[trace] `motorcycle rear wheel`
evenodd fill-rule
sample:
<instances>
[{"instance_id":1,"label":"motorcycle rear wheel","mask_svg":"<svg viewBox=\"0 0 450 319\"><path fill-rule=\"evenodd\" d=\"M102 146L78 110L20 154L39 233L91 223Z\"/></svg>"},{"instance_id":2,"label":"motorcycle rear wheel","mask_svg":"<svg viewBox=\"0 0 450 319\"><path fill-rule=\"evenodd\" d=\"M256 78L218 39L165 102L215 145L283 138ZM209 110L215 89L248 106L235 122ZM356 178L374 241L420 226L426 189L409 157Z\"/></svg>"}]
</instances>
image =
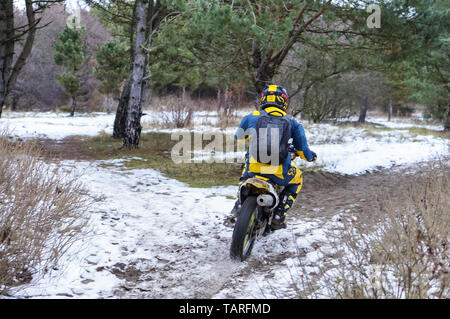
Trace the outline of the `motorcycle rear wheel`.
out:
<instances>
[{"instance_id":1,"label":"motorcycle rear wheel","mask_svg":"<svg viewBox=\"0 0 450 319\"><path fill-rule=\"evenodd\" d=\"M238 217L234 228L230 250L230 254L231 258L235 259L239 259L243 261L250 255L256 238L256 226L258 209L255 196L249 196L244 202L241 207L240 212Z\"/></svg>"}]
</instances>

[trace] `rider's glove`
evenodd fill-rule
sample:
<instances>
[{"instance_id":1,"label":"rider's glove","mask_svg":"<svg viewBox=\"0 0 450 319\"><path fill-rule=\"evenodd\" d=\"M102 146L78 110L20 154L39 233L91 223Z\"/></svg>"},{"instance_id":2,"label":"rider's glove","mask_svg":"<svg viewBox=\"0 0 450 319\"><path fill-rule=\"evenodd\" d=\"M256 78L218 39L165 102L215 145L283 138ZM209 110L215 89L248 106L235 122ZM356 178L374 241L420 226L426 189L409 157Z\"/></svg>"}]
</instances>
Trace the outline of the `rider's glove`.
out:
<instances>
[{"instance_id":1,"label":"rider's glove","mask_svg":"<svg viewBox=\"0 0 450 319\"><path fill-rule=\"evenodd\" d=\"M311 162L315 162L317 159L317 154L315 152L311 151L312 155L312 157Z\"/></svg>"}]
</instances>

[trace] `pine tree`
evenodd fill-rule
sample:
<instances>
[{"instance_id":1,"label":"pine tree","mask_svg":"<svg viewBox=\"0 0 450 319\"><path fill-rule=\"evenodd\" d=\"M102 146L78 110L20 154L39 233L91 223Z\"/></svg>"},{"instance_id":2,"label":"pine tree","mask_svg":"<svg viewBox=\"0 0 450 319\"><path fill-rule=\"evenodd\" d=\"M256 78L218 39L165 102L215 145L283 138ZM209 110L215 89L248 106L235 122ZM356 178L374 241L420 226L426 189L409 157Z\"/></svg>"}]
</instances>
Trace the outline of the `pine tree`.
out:
<instances>
[{"instance_id":1,"label":"pine tree","mask_svg":"<svg viewBox=\"0 0 450 319\"><path fill-rule=\"evenodd\" d=\"M55 48L54 59L56 64L65 67L66 72L57 75L58 82L63 88L67 96L69 96L71 100L70 105L70 116L73 116L76 108L76 98L80 87L79 70L85 60L83 40L84 36L84 28L73 28L66 25L62 33L58 37L58 41L54 41L54 50Z\"/></svg>"},{"instance_id":2,"label":"pine tree","mask_svg":"<svg viewBox=\"0 0 450 319\"><path fill-rule=\"evenodd\" d=\"M425 114L444 121L444 130L450 130L450 87L449 83L450 73L450 48L449 41L450 19L450 4L444 0L412 0L410 1L386 1L383 11L383 24L379 32L384 35L385 43L392 47L387 51L384 63L385 68L394 65L388 72L398 68L399 63L408 66L408 72L404 74L398 74L406 77L402 82L411 93L410 97L426 106Z\"/></svg>"},{"instance_id":3,"label":"pine tree","mask_svg":"<svg viewBox=\"0 0 450 319\"><path fill-rule=\"evenodd\" d=\"M128 72L129 58L125 49L117 42L112 41L103 45L96 54L97 65L94 70L94 72L97 78L101 83L99 90L101 93L106 95L106 109L109 114L111 111L111 105L112 95L116 95L119 93L121 85L125 79Z\"/></svg>"},{"instance_id":4,"label":"pine tree","mask_svg":"<svg viewBox=\"0 0 450 319\"><path fill-rule=\"evenodd\" d=\"M169 5L175 1L155 0L136 0L132 1L124 0L112 0L108 1L98 0L85 0L87 3L101 12L100 17L116 24L115 29L121 33L123 43L124 37L128 37L130 62L129 75L120 96L115 119L113 133L113 138L124 138L124 148L137 148L139 143L141 130L140 119L142 115L142 99L147 85L147 81L150 77L148 67L151 61L151 55L152 39L161 24L173 14L177 16L178 12L173 12L169 10Z\"/></svg>"}]
</instances>

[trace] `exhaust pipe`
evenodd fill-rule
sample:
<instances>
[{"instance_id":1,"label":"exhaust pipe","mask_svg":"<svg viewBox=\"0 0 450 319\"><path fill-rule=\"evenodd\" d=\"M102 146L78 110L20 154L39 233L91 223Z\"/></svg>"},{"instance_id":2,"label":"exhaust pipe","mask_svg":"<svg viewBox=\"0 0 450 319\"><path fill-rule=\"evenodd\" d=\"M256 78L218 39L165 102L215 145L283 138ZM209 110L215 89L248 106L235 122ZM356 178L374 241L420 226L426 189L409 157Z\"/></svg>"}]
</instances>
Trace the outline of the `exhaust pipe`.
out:
<instances>
[{"instance_id":1,"label":"exhaust pipe","mask_svg":"<svg viewBox=\"0 0 450 319\"><path fill-rule=\"evenodd\" d=\"M274 199L272 195L266 194L262 194L257 197L257 204L261 206L273 206L274 202Z\"/></svg>"}]
</instances>

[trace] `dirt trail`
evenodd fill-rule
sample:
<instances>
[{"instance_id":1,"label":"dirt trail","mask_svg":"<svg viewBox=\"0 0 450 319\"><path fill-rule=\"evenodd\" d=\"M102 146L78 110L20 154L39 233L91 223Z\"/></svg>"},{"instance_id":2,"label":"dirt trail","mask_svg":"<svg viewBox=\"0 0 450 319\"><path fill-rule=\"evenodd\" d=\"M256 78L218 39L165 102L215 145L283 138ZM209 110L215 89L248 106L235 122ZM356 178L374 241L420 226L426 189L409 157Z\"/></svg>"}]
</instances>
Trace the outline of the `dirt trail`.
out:
<instances>
[{"instance_id":1,"label":"dirt trail","mask_svg":"<svg viewBox=\"0 0 450 319\"><path fill-rule=\"evenodd\" d=\"M357 176L342 175L325 172L304 172L304 185L293 208L288 214L288 229L277 232L258 241L249 260L243 263L230 262L228 253L231 231L218 219L199 224L173 225L161 228L166 230L168 235L187 239L177 245L158 244L154 251L165 253L152 261L141 259L118 263L106 268L99 264L96 271L108 271L127 282L114 290L110 296L128 298L209 298L214 297L237 298L261 297L253 294L259 289L251 286L255 273L264 278L273 278L276 272L289 258L306 256L322 244L318 242L307 243L311 239L316 240L317 236L310 234L319 232L334 216L344 211L348 213L360 213L376 204L377 194L384 190L394 195L405 187L411 179L413 172L420 170L417 164L410 167L395 167ZM75 138L68 138L60 142L41 140L46 157L76 160L89 160L88 156L82 152L82 141ZM146 181L141 178L140 182L122 172L125 182L119 182L124 192L134 189L148 195L156 189L160 191L160 184L144 187L154 183L151 177ZM112 223L130 223L129 229L136 232L136 238L146 238L149 242L145 245L154 245L152 236L144 231L140 232L139 225L146 225L148 221L124 219ZM306 243L300 252L293 241L294 236L295 241L303 238ZM122 247L125 253L132 248L128 240L126 246ZM104 211L104 219L113 218L112 213ZM207 242L202 237L206 230L211 241ZM184 212L173 212L182 216ZM115 228L128 229L119 225ZM152 222L158 220L153 216Z\"/></svg>"},{"instance_id":2,"label":"dirt trail","mask_svg":"<svg viewBox=\"0 0 450 319\"><path fill-rule=\"evenodd\" d=\"M425 164L406 167L395 167L357 176L336 174L325 172L304 172L304 185L293 208L288 213L287 221L288 229L270 235L256 243L251 257L246 263L246 267L237 270L222 287L218 297L231 298L237 296L245 298L275 298L297 298L295 282L299 278L289 278L283 277L284 285L276 286L279 279L278 270L291 263L293 259L304 259L311 267L323 262L328 257L313 257L321 246L326 246L329 239L324 236L324 230L333 224L333 217L342 214L356 214L373 213L377 203L377 196L388 193L394 197L403 191L411 181L415 171L420 171L420 166L425 166ZM265 288L260 288L261 294L253 295L247 293L252 283ZM291 284L291 290L286 289L286 282Z\"/></svg>"},{"instance_id":3,"label":"dirt trail","mask_svg":"<svg viewBox=\"0 0 450 319\"><path fill-rule=\"evenodd\" d=\"M417 165L404 167L393 167L389 169L381 169L374 172L362 174L358 176L350 175L343 175L324 172L306 172L304 175L304 185L300 193L296 204L291 212L291 216L302 217L326 217L334 214L338 211L344 209L350 209L354 212L360 212L365 208L369 209L376 204L377 195L383 192L387 192L393 195L401 191L410 180L414 171L419 171L423 165Z\"/></svg>"},{"instance_id":4,"label":"dirt trail","mask_svg":"<svg viewBox=\"0 0 450 319\"><path fill-rule=\"evenodd\" d=\"M36 139L36 144L43 150L42 154L44 158L52 160L56 159L69 160L91 160L92 158L91 154L88 154L83 146L83 141L78 137L74 136L70 136L61 140L45 139Z\"/></svg>"}]
</instances>

